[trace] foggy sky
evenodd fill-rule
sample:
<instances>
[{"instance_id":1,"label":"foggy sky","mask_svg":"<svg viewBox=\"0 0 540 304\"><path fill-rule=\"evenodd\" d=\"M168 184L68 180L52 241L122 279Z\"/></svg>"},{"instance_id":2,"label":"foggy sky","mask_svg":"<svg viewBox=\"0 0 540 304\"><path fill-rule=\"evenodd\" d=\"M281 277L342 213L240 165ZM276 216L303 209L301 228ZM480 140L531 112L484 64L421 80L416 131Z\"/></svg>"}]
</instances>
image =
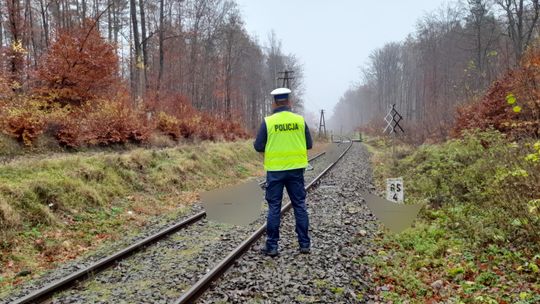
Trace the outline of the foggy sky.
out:
<instances>
[{"instance_id":1,"label":"foggy sky","mask_svg":"<svg viewBox=\"0 0 540 304\"><path fill-rule=\"evenodd\" d=\"M377 48L382 47L386 42L400 41L415 30L416 21L428 13L432 13L448 2L440 0L390 0L384 1L362 0L236 0L245 19L248 32L257 37L263 45L267 44L268 33L273 30L282 42L284 54L292 53L296 55L304 66L305 82L305 107L307 111L316 112L321 109L327 110L329 114L344 92L354 83L360 80L361 68L367 61L370 53Z\"/></svg>"}]
</instances>

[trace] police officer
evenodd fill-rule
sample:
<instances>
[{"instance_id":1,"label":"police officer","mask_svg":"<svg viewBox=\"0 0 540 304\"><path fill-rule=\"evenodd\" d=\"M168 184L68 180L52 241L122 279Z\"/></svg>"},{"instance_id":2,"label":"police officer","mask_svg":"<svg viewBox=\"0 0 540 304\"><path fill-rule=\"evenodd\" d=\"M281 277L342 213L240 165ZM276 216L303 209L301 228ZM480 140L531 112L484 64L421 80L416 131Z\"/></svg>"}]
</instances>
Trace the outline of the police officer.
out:
<instances>
[{"instance_id":1,"label":"police officer","mask_svg":"<svg viewBox=\"0 0 540 304\"><path fill-rule=\"evenodd\" d=\"M261 125L254 144L255 151L264 152L264 167L267 172L266 185L266 198L269 208L267 218L267 235L266 246L262 249L262 253L273 257L278 255L278 248L281 204L282 204L283 188L285 187L293 206L296 224L296 231L298 238L300 253L310 253L310 239L308 233L309 223L308 214L305 203L306 193L304 186L304 171L308 164L307 150L312 148L312 139L307 125L302 116L292 113L290 98L291 90L284 88L279 88L271 92L274 99L273 108L273 114L265 118Z\"/></svg>"}]
</instances>

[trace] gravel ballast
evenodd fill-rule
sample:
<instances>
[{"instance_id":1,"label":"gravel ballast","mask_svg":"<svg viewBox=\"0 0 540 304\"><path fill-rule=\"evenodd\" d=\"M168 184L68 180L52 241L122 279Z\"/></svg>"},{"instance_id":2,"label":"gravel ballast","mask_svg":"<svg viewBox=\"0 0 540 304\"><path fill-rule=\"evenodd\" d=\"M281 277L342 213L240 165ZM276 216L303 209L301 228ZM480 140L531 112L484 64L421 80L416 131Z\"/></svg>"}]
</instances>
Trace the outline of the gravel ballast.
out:
<instances>
[{"instance_id":1,"label":"gravel ballast","mask_svg":"<svg viewBox=\"0 0 540 304\"><path fill-rule=\"evenodd\" d=\"M199 303L358 303L369 302L374 299L371 295L370 269L358 262L361 257L372 254L372 239L378 228L374 217L368 209L359 193L360 190L374 191L370 167L369 156L364 146L360 144L354 144L352 148L336 166L322 180L319 186L310 192L307 199L310 216L310 232L312 240L312 252L308 255L300 254L294 230L294 217L291 211L284 216L281 226L280 255L275 258L262 256L259 252L264 243L263 238L254 246L208 291L200 298Z\"/></svg>"},{"instance_id":2,"label":"gravel ballast","mask_svg":"<svg viewBox=\"0 0 540 304\"><path fill-rule=\"evenodd\" d=\"M244 227L240 227L214 223L203 220L166 238L155 244L122 261L114 267L97 274L88 280L54 297L47 303L168 303L180 296L182 292L192 284L254 230L264 222L264 213L254 224ZM149 226L143 234L125 239L100 250L90 256L65 264L38 279L23 285L6 298L0 299L0 303L9 303L14 300L53 281L68 275L116 251L150 235L172 224L171 220L156 219L155 223ZM306 172L306 180L310 180L326 167L327 161L323 156L312 163L316 170ZM175 222L201 211L200 205L195 204L189 214L184 214Z\"/></svg>"}]
</instances>

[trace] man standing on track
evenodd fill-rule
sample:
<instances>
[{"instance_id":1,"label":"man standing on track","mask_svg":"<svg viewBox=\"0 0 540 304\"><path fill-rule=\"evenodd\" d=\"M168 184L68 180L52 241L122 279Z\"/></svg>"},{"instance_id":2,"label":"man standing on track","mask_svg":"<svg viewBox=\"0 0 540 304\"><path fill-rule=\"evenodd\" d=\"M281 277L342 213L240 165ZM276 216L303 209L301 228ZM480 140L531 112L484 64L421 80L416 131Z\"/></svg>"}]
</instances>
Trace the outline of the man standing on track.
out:
<instances>
[{"instance_id":1,"label":"man standing on track","mask_svg":"<svg viewBox=\"0 0 540 304\"><path fill-rule=\"evenodd\" d=\"M266 187L266 198L269 208L267 218L267 235L266 246L262 250L263 254L273 257L278 255L280 216L284 186L286 188L294 210L298 240L301 253L310 253L310 239L308 234L309 224L308 214L305 203L306 193L304 186L304 171L308 164L307 150L312 148L312 139L307 125L302 116L292 113L290 98L291 90L283 87L270 92L274 98L273 109L273 114L265 118L261 125L254 144L255 151L264 152L264 167L267 172Z\"/></svg>"}]
</instances>

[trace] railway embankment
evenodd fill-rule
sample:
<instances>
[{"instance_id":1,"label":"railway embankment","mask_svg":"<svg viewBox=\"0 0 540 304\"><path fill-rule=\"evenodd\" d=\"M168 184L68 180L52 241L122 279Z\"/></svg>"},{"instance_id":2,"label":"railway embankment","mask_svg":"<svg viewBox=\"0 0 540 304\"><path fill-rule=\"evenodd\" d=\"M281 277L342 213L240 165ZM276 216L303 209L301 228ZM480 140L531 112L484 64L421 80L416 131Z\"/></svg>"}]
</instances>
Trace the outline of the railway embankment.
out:
<instances>
[{"instance_id":1,"label":"railway embankment","mask_svg":"<svg viewBox=\"0 0 540 304\"><path fill-rule=\"evenodd\" d=\"M200 299L199 303L376 303L377 298L373 296L373 287L372 270L369 264L361 262L358 257L367 257L375 255L377 251L372 240L380 236L379 225L360 193L374 191L371 166L368 152L364 145L355 143L347 153L309 193L307 199L308 208L310 215L310 231L312 239L312 253L306 256L298 252L293 213L289 212L282 218L281 239L281 252L277 258L269 258L260 254L259 249L264 245L264 238L243 255L227 273Z\"/></svg>"},{"instance_id":2,"label":"railway embankment","mask_svg":"<svg viewBox=\"0 0 540 304\"><path fill-rule=\"evenodd\" d=\"M392 162L392 148L389 141L372 137L367 143L373 153L374 180L380 192L384 189L385 178L402 176L404 180L405 194L405 203L425 205L413 227L400 234L385 234L376 239L377 253L371 256L359 256L358 262L372 264L374 271L373 275L377 292L385 302L404 303L540 303L540 235L539 188L540 168L537 160L540 155L540 143L534 140L509 141L505 135L495 131L479 132L466 133L462 138L449 140L443 143L415 147L399 144L396 149L397 162Z\"/></svg>"},{"instance_id":3,"label":"railway embankment","mask_svg":"<svg viewBox=\"0 0 540 304\"><path fill-rule=\"evenodd\" d=\"M112 243L129 234L137 235L146 226L177 218L189 210L189 204L195 201L198 192L236 183L250 177L262 175L261 157L252 149L251 141L229 143L204 143L164 149L138 149L120 153L60 154L42 159L38 156L11 161L0 168L0 298L16 285L36 277L59 263L90 253L105 243Z\"/></svg>"}]
</instances>

